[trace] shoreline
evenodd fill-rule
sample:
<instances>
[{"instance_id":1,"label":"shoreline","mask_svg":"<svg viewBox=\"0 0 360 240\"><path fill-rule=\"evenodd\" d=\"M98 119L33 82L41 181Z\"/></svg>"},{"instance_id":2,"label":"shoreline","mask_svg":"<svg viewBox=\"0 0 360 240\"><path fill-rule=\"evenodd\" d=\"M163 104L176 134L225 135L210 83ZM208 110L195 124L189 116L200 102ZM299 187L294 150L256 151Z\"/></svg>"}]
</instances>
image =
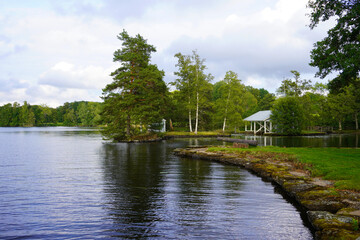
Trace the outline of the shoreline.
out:
<instances>
[{"instance_id":1,"label":"shoreline","mask_svg":"<svg viewBox=\"0 0 360 240\"><path fill-rule=\"evenodd\" d=\"M301 164L288 159L288 155L283 155L278 157L273 154L269 154L260 157L249 154L242 156L230 153L218 152L208 152L206 147L197 148L175 149L174 153L179 156L213 161L240 166L248 170L258 176L279 186L284 192L284 193L301 206L301 211L305 213L315 233L315 239L351 239L360 240L359 222L360 218L360 193L358 192L344 190L339 192L334 190L332 181L311 177L309 172L306 171Z\"/></svg>"},{"instance_id":2,"label":"shoreline","mask_svg":"<svg viewBox=\"0 0 360 240\"><path fill-rule=\"evenodd\" d=\"M169 139L184 138L209 138L226 137L231 137L231 135L229 134L214 134L212 135L167 135L162 138L165 140Z\"/></svg>"}]
</instances>

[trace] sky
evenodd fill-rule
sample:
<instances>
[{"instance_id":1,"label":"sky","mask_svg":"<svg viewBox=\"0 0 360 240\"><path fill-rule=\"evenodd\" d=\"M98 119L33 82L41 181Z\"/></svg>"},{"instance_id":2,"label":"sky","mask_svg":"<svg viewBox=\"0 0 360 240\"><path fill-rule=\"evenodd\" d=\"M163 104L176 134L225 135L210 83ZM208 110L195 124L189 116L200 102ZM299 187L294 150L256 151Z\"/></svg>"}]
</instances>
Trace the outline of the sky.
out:
<instances>
[{"instance_id":1,"label":"sky","mask_svg":"<svg viewBox=\"0 0 360 240\"><path fill-rule=\"evenodd\" d=\"M327 31L331 26L331 21L323 23L313 30L308 27L310 21L307 15L310 11L306 6L307 0L175 0L64 0L60 1L48 0L0 0L0 105L8 103L26 101L31 104L44 104L53 107L59 106L66 102L79 101L101 101L102 89L113 80L109 74L120 66L113 62L113 52L122 47L117 35L125 29L131 36L139 34L158 50L152 56L151 61L166 73L164 79L167 83L175 80L176 62L175 53L190 54L196 49L200 57L205 59L206 73L211 73L214 77L213 83L222 80L226 72L230 70L237 73L243 84L266 89L274 94L283 79L292 78L291 69L301 72L301 78L326 83L328 79L315 78L316 68L309 66L312 45L326 36Z\"/></svg>"}]
</instances>

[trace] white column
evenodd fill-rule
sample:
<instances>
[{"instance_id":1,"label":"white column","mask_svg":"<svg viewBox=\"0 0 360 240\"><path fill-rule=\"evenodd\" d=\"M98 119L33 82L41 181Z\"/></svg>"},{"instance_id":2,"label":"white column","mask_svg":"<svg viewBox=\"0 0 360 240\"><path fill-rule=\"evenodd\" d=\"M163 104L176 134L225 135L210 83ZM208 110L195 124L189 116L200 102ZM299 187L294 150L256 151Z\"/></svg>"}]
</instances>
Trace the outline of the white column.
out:
<instances>
[{"instance_id":1,"label":"white column","mask_svg":"<svg viewBox=\"0 0 360 240\"><path fill-rule=\"evenodd\" d=\"M254 134L256 134L256 121L254 121Z\"/></svg>"},{"instance_id":2,"label":"white column","mask_svg":"<svg viewBox=\"0 0 360 240\"><path fill-rule=\"evenodd\" d=\"M245 131L247 131L247 122L245 125Z\"/></svg>"},{"instance_id":3,"label":"white column","mask_svg":"<svg viewBox=\"0 0 360 240\"><path fill-rule=\"evenodd\" d=\"M266 133L267 127L267 123L268 122L264 121L264 133Z\"/></svg>"}]
</instances>

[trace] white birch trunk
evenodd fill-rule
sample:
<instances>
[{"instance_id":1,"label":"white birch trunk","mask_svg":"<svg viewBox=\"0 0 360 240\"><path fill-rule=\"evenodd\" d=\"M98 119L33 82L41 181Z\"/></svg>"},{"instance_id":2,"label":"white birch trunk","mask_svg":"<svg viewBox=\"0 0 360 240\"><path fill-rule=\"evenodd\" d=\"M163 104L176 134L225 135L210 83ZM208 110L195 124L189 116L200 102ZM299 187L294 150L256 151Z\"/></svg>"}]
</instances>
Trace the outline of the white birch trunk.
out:
<instances>
[{"instance_id":1,"label":"white birch trunk","mask_svg":"<svg viewBox=\"0 0 360 240\"><path fill-rule=\"evenodd\" d=\"M230 85L229 88L228 97L226 103L225 114L223 126L223 131L222 129L223 133L224 133L226 126L226 122L227 114L228 106L230 95Z\"/></svg>"},{"instance_id":2,"label":"white birch trunk","mask_svg":"<svg viewBox=\"0 0 360 240\"><path fill-rule=\"evenodd\" d=\"M224 119L223 126L223 130L222 128L223 133L224 133L226 125L226 116Z\"/></svg>"},{"instance_id":3,"label":"white birch trunk","mask_svg":"<svg viewBox=\"0 0 360 240\"><path fill-rule=\"evenodd\" d=\"M199 113L198 115L199 109L199 94L197 91L197 96L196 111L196 115L195 130L195 134L197 134L198 130L198 121Z\"/></svg>"},{"instance_id":4,"label":"white birch trunk","mask_svg":"<svg viewBox=\"0 0 360 240\"><path fill-rule=\"evenodd\" d=\"M197 134L198 130L198 119L199 103L199 90L198 73L198 66L196 66L196 111L195 128L195 134Z\"/></svg>"},{"instance_id":5,"label":"white birch trunk","mask_svg":"<svg viewBox=\"0 0 360 240\"><path fill-rule=\"evenodd\" d=\"M191 113L191 109L190 109L189 110L189 124L190 132L192 132L192 122ZM189 98L189 108L190 108L190 97Z\"/></svg>"}]
</instances>

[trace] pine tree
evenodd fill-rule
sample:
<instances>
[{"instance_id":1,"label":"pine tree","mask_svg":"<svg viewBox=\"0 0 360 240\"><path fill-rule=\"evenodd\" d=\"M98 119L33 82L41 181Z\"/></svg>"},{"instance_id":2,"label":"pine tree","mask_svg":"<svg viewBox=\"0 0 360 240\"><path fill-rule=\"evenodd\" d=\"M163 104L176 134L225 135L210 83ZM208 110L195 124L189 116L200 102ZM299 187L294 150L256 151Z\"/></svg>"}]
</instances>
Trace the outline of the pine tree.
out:
<instances>
[{"instance_id":1,"label":"pine tree","mask_svg":"<svg viewBox=\"0 0 360 240\"><path fill-rule=\"evenodd\" d=\"M167 92L167 86L163 80L164 72L159 70L156 65L150 64L151 53L156 51L154 46L147 44L147 42L142 36L138 35L131 37L125 30L118 35L118 39L122 41L122 48L115 51L113 61L122 65L112 73L113 82L109 84L103 89L104 109L102 113L103 118L108 125L103 134L110 139L119 140L131 139L135 135L141 132L142 129L146 129L149 124L159 122L164 114L166 104Z\"/></svg>"}]
</instances>

